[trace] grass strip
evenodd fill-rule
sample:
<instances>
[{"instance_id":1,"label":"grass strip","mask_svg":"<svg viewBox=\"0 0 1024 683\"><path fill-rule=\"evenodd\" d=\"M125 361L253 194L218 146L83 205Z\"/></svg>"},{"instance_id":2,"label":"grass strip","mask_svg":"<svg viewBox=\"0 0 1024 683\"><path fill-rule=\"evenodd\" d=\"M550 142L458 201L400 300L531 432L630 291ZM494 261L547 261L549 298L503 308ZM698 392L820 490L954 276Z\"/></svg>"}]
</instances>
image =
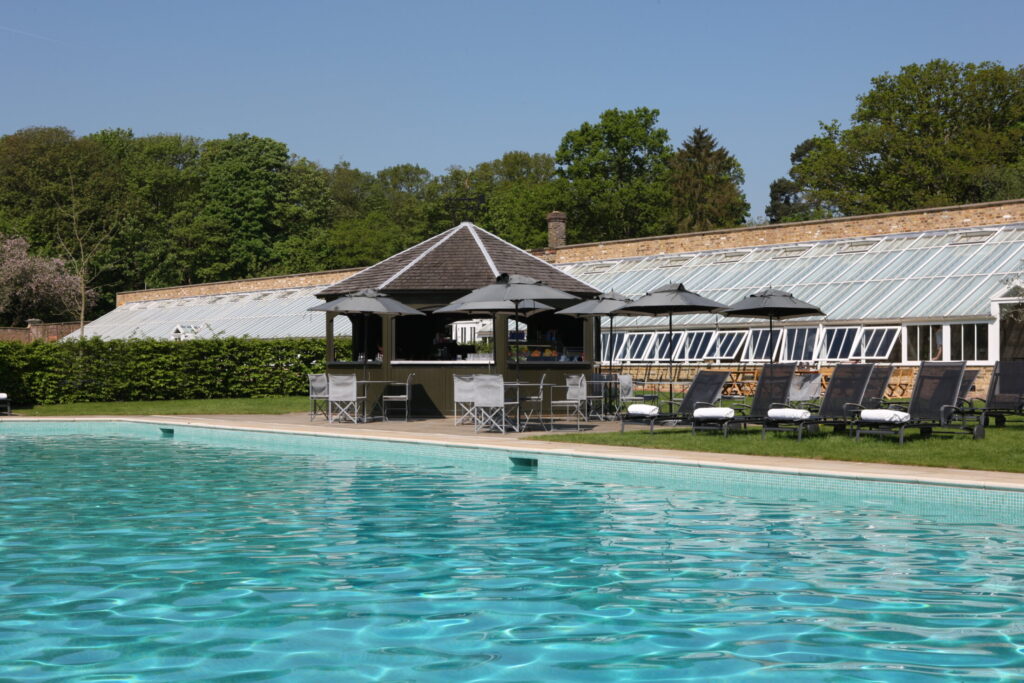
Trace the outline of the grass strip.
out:
<instances>
[{"instance_id":1,"label":"grass strip","mask_svg":"<svg viewBox=\"0 0 1024 683\"><path fill-rule=\"evenodd\" d=\"M821 435L806 437L799 443L794 434L770 433L762 440L759 428L732 433L727 437L710 433L694 433L687 429L658 429L652 434L647 431L627 428L625 433L565 433L534 437L538 440L644 448L860 462L1011 472L1024 472L1024 423L1012 422L1005 427L986 429L986 439L975 441L969 435L920 437L915 430L908 430L909 437L902 447L894 440L863 435L857 442L848 435L833 434L830 428L823 428Z\"/></svg>"}]
</instances>

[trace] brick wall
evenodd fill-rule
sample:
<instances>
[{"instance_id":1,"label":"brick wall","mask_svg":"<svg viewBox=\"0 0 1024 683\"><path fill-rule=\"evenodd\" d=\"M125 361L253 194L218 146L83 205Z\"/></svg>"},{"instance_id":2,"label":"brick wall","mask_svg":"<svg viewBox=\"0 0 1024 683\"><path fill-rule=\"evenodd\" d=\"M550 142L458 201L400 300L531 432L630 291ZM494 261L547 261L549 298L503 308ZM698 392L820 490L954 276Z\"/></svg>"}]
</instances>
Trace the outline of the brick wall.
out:
<instances>
[{"instance_id":1,"label":"brick wall","mask_svg":"<svg viewBox=\"0 0 1024 683\"><path fill-rule=\"evenodd\" d=\"M317 286L327 286L341 281L361 271L361 268L354 268L313 273L257 278L152 289L123 292L117 294L116 305L120 306L135 302L201 296Z\"/></svg>"},{"instance_id":2,"label":"brick wall","mask_svg":"<svg viewBox=\"0 0 1024 683\"><path fill-rule=\"evenodd\" d=\"M661 254L748 247L819 240L1024 222L1024 199L997 202L815 221L736 228L723 230L594 243L568 245L563 247L534 250L534 254L554 264ZM310 286L327 286L343 280L362 270L354 268L313 273L269 277L124 292L117 294L117 306L140 301L247 292Z\"/></svg>"},{"instance_id":3,"label":"brick wall","mask_svg":"<svg viewBox=\"0 0 1024 683\"><path fill-rule=\"evenodd\" d=\"M595 243L578 244L533 251L536 255L554 264L720 249L741 248L788 243L890 234L1024 222L1024 198L998 202L834 219L770 225Z\"/></svg>"},{"instance_id":4,"label":"brick wall","mask_svg":"<svg viewBox=\"0 0 1024 683\"><path fill-rule=\"evenodd\" d=\"M12 341L24 343L30 343L37 340L41 340L49 342L54 342L78 330L81 326L76 321L66 323L31 323L26 327L22 328L12 327L0 327L0 341Z\"/></svg>"}]
</instances>

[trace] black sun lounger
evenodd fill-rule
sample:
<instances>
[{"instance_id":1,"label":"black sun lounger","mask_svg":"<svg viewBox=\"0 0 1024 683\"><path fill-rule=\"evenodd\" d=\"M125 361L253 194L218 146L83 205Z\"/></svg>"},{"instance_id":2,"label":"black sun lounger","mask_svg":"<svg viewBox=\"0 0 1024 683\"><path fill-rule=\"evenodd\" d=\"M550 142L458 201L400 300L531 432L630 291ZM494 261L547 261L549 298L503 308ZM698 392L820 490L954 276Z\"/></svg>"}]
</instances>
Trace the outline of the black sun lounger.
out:
<instances>
[{"instance_id":1,"label":"black sun lounger","mask_svg":"<svg viewBox=\"0 0 1024 683\"><path fill-rule=\"evenodd\" d=\"M713 406L719 402L724 385L730 375L728 371L701 370L694 378L685 396L671 403L678 404L678 408L669 413L661 413L655 405L637 404L629 406L626 411L620 412L620 431L624 431L626 422L646 423L652 432L656 423L668 426L691 423L693 413L697 408Z\"/></svg>"},{"instance_id":2,"label":"black sun lounger","mask_svg":"<svg viewBox=\"0 0 1024 683\"><path fill-rule=\"evenodd\" d=\"M956 421L960 391L965 370L965 363L924 362L919 369L907 410L881 409L863 410L856 422L856 437L865 434L884 436L896 436L902 445L904 441L906 428L917 428L922 436L928 436L935 432L950 433L971 433L976 440L984 437L984 428L981 424L971 425L964 419Z\"/></svg>"},{"instance_id":3,"label":"black sun lounger","mask_svg":"<svg viewBox=\"0 0 1024 683\"><path fill-rule=\"evenodd\" d=\"M774 405L787 404L796 368L796 363L767 365L762 369L751 404L738 404L732 407L701 407L694 410L692 417L692 426L694 430L720 431L727 437L730 428L761 423L767 415L769 409Z\"/></svg>"},{"instance_id":4,"label":"black sun lounger","mask_svg":"<svg viewBox=\"0 0 1024 683\"><path fill-rule=\"evenodd\" d=\"M770 408L762 424L762 439L768 431L796 431L798 441L802 439L803 432L817 432L822 425L833 426L836 431L845 431L863 407L862 402L874 366L870 364L843 364L836 367L829 382L824 396L817 410L813 412L806 407L774 407Z\"/></svg>"},{"instance_id":5,"label":"black sun lounger","mask_svg":"<svg viewBox=\"0 0 1024 683\"><path fill-rule=\"evenodd\" d=\"M989 417L993 417L996 426L1004 426L1008 415L1024 415L1024 361L997 361L994 367L986 399L975 399L969 402L968 414L980 417L980 421L983 426L989 426Z\"/></svg>"}]
</instances>

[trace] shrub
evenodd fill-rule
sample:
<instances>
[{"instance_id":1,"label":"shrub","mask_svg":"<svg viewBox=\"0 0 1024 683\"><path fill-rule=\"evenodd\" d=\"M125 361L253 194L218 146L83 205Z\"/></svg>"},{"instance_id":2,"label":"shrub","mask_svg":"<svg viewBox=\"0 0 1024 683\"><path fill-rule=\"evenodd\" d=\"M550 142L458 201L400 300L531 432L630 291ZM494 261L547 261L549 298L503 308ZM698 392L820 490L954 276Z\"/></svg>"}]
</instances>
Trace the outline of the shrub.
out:
<instances>
[{"instance_id":1,"label":"shrub","mask_svg":"<svg viewBox=\"0 0 1024 683\"><path fill-rule=\"evenodd\" d=\"M306 394L307 389L306 373L324 370L325 339L282 339L220 338L185 341L138 339L105 341L95 337L58 343L35 342L31 344L0 342L0 391L8 393L13 403L21 405L108 401L253 397ZM347 353L343 343L336 351L340 358Z\"/></svg>"}]
</instances>

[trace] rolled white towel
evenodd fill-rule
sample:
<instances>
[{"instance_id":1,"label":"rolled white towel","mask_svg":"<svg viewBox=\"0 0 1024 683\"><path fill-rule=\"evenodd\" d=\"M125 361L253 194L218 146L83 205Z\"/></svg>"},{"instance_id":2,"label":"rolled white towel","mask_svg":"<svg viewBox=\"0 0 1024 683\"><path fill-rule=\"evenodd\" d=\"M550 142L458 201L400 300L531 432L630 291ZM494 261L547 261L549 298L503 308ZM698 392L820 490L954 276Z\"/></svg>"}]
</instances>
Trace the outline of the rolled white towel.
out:
<instances>
[{"instance_id":1,"label":"rolled white towel","mask_svg":"<svg viewBox=\"0 0 1024 683\"><path fill-rule=\"evenodd\" d=\"M4 400L8 398L8 395L5 393L0 392L0 400Z\"/></svg>"},{"instance_id":2,"label":"rolled white towel","mask_svg":"<svg viewBox=\"0 0 1024 683\"><path fill-rule=\"evenodd\" d=\"M699 420L723 420L732 419L735 415L735 409L727 407L701 407L694 410L693 414L693 418Z\"/></svg>"},{"instance_id":3,"label":"rolled white towel","mask_svg":"<svg viewBox=\"0 0 1024 683\"><path fill-rule=\"evenodd\" d=\"M811 418L811 412L805 409L789 408L773 408L768 411L767 416L769 420L782 421L803 421Z\"/></svg>"},{"instance_id":4,"label":"rolled white towel","mask_svg":"<svg viewBox=\"0 0 1024 683\"><path fill-rule=\"evenodd\" d=\"M657 406L644 404L633 404L628 406L627 413L632 416L654 417L659 414L659 410Z\"/></svg>"},{"instance_id":5,"label":"rolled white towel","mask_svg":"<svg viewBox=\"0 0 1024 683\"><path fill-rule=\"evenodd\" d=\"M910 418L909 413L902 411L890 409L865 409L860 412L860 420L868 422L891 423L897 424L909 422Z\"/></svg>"}]
</instances>

